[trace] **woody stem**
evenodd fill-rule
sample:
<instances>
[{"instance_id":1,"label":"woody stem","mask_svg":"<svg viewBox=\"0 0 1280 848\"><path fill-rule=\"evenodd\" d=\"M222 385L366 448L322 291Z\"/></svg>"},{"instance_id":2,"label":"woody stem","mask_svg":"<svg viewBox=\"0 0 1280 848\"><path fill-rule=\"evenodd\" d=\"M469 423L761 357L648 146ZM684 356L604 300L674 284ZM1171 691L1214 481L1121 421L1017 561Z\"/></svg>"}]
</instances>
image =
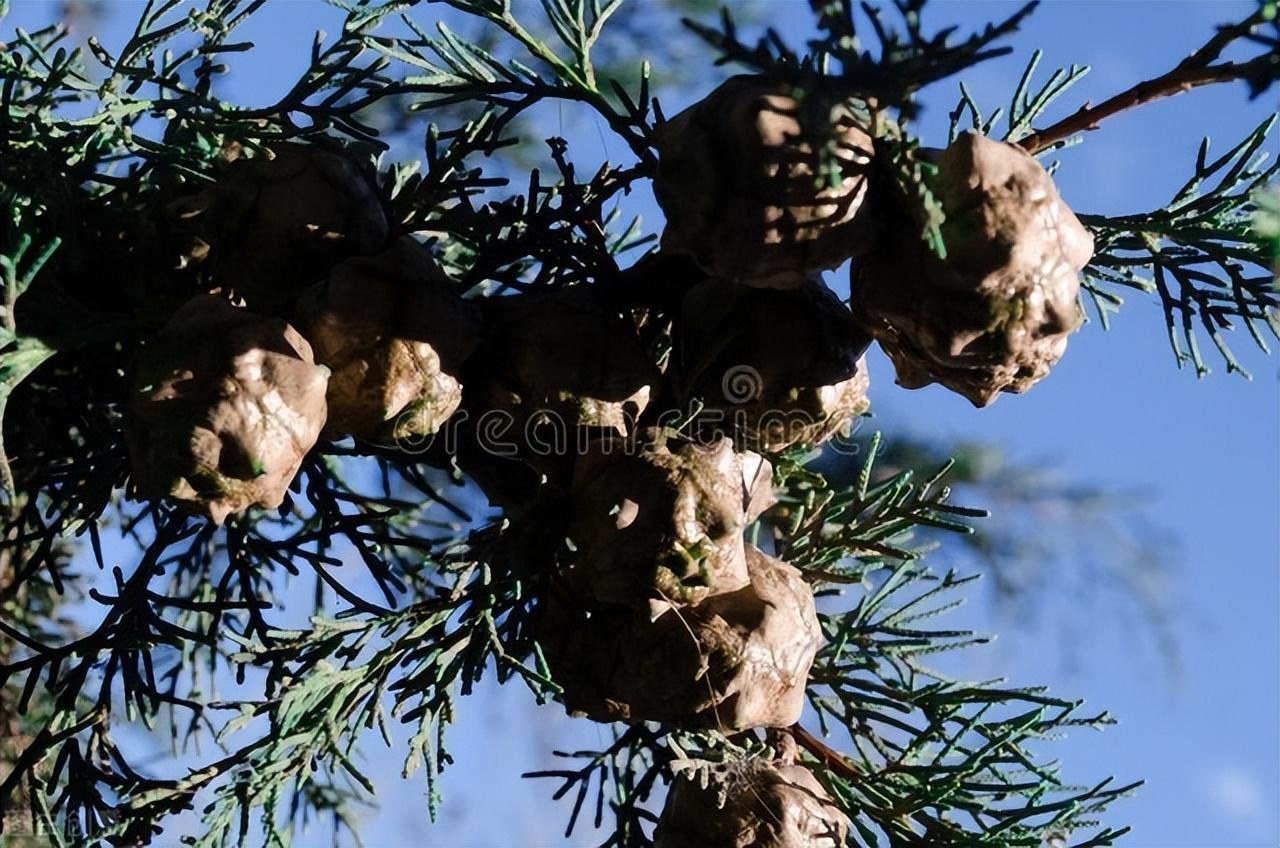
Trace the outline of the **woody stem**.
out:
<instances>
[{"instance_id":1,"label":"woody stem","mask_svg":"<svg viewBox=\"0 0 1280 848\"><path fill-rule=\"evenodd\" d=\"M1095 106L1085 105L1071 115L1044 129L1036 131L1016 142L1030 153L1036 153L1062 141L1077 133L1097 129L1101 121L1118 113L1161 98L1206 85L1280 72L1280 60L1271 52L1243 62L1227 62L1212 64L1231 42L1251 34L1254 28L1265 21L1260 10L1239 23L1221 27L1211 39L1172 69L1157 77L1141 82Z\"/></svg>"},{"instance_id":2,"label":"woody stem","mask_svg":"<svg viewBox=\"0 0 1280 848\"><path fill-rule=\"evenodd\" d=\"M820 739L808 731L797 722L787 729L797 743L820 761L822 765L848 779L857 780L864 777L862 770L844 756L828 746Z\"/></svg>"}]
</instances>

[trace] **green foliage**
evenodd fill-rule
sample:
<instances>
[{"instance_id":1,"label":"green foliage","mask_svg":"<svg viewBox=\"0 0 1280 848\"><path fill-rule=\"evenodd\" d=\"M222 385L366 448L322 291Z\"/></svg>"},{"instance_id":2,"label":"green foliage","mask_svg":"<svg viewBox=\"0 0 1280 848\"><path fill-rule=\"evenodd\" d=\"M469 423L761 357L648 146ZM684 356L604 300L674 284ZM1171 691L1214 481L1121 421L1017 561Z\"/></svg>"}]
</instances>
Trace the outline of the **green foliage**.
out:
<instances>
[{"instance_id":1,"label":"green foliage","mask_svg":"<svg viewBox=\"0 0 1280 848\"><path fill-rule=\"evenodd\" d=\"M1280 260L1280 189L1260 190L1254 195L1254 202L1256 209L1253 228L1257 235L1269 240L1271 256L1274 264Z\"/></svg>"},{"instance_id":2,"label":"green foliage","mask_svg":"<svg viewBox=\"0 0 1280 848\"><path fill-rule=\"evenodd\" d=\"M55 845L145 844L181 812L196 809L204 829L183 839L202 848L258 841L281 846L322 814L347 827L375 791L356 755L374 734L389 740L392 721L412 727L404 773L425 772L434 814L439 774L452 760L445 733L462 699L485 675L525 684L539 703L559 696L530 628L564 535L560 506L473 519L457 468L433 446L324 442L309 456L286 504L213 527L157 503L131 502L121 418L132 357L197 283L149 247L158 241L159 210L210 182L227 158L281 139L336 139L379 167L379 187L399 234L421 234L468 296L586 284L622 301L638 296L624 256L655 236L617 214L615 201L654 173L653 131L663 118L649 66L605 38L618 0L545 0L538 7L495 0L449 0L463 26L429 28L413 0L336 2L346 16L336 36L317 36L308 66L277 103L249 109L221 99L216 80L250 43L234 39L264 0L149 1L124 46L66 50L61 27L17 34L0 53L0 271L4 285L0 394L5 521L0 560L0 707L21 709L30 744L0 767L0 809L18 805ZM1107 804L1132 786L1071 785L1041 750L1060 729L1108 723L1038 690L952 680L926 664L934 655L980 643L981 636L933 626L969 579L933 570L923 555L939 533L967 533L983 511L951 505L945 480L952 469L875 471L875 442L850 482L819 471L816 453L775 457L783 507L754 531L806 574L818 591L827 640L808 690L823 735L794 727L808 762L855 820L861 845L1030 846L1061 837L1080 847L1109 844L1125 831L1097 823ZM772 33L749 46L727 12L719 28L692 26L724 59L839 99L854 98L936 245L940 216L911 127L915 92L998 54L1034 3L954 44L949 30L926 31L919 0L893 2L894 26L875 6L814 2L818 33L803 56ZM1110 285L1156 289L1199 366L1189 322L1195 315L1213 338L1232 321L1274 324L1275 294L1251 275L1276 235L1250 222L1251 200L1274 173L1256 163L1266 126L1214 163L1202 152L1194 178L1166 209L1135 217L1085 219L1100 239L1088 291L1101 304L1119 302ZM648 845L654 804L676 771L762 754L771 740L620 726L606 750L571 754L575 767L549 772L574 799L570 832L594 789L594 822L612 846ZM580 175L564 139L547 140L549 166L509 186L494 157L528 137L528 111L545 102L591 110L626 147L628 161ZM1083 69L1058 72L1031 94L1034 58L1011 100L1007 138L1018 141ZM72 633L57 611L84 584L66 565L76 538L110 587L87 590L94 625ZM186 773L173 779L149 775L120 730L164 727ZM305 623L281 602L310 588L316 601ZM108 571L103 543L138 557ZM966 93L963 107L984 133L994 128ZM420 162L400 161L412 130Z\"/></svg>"},{"instance_id":3,"label":"green foliage","mask_svg":"<svg viewBox=\"0 0 1280 848\"><path fill-rule=\"evenodd\" d=\"M800 81L815 74L829 79L831 84L862 99L873 99L888 107L910 110L912 95L925 86L954 75L978 63L1009 53L1011 48L994 46L997 41L1014 33L1036 6L1037 0L1022 5L1007 18L952 44L953 27L927 34L923 21L924 2L920 0L896 0L890 5L897 21L887 21L880 7L865 2L856 10L852 0L811 0L821 35L808 43L809 52L802 54L787 45L772 28L752 46L743 42L732 15L726 7L718 28L690 20L685 22L720 54L720 61L741 64L757 72ZM860 30L868 29L875 37L875 49L865 48Z\"/></svg>"},{"instance_id":4,"label":"green foliage","mask_svg":"<svg viewBox=\"0 0 1280 848\"><path fill-rule=\"evenodd\" d=\"M1007 110L998 107L986 118L964 83L960 83L961 99L952 113L949 139L954 140L959 133L961 119L968 113L970 129L991 136L1001 117L1007 116L1007 129L1003 137L1007 141L1015 143L1033 132L1033 125L1054 102L1090 71L1089 67L1074 65L1067 69L1056 69L1034 95L1030 90L1031 81L1043 55L1042 51L1036 50L1032 55L1013 93ZM1068 146L1065 140L1047 148L1044 152Z\"/></svg>"},{"instance_id":5,"label":"green foliage","mask_svg":"<svg viewBox=\"0 0 1280 848\"><path fill-rule=\"evenodd\" d=\"M949 531L924 528L925 538L948 543L948 556L956 563L965 548L971 559L961 567L979 566L988 596L996 612L1023 625L1068 634L1061 642L1069 658L1071 648L1092 624L1093 616L1078 616L1079 603L1116 621L1144 623L1142 633L1171 666L1177 659L1176 621L1179 604L1176 533L1152 519L1148 493L1079 483L1053 461L1019 462L994 443L927 440L894 426L886 429L894 435L878 450L874 482L912 468L938 467L951 460L946 478L958 498L987 505L991 512L977 532L941 539ZM854 456L825 456L819 463L825 477L838 485L855 480ZM1054 619L1052 599L1067 595L1075 600L1071 607ZM1079 528L1088 526L1091 532L1081 535Z\"/></svg>"},{"instance_id":6,"label":"green foliage","mask_svg":"<svg viewBox=\"0 0 1280 848\"><path fill-rule=\"evenodd\" d=\"M1280 172L1280 163L1268 163L1264 147L1277 121L1272 116L1224 154L1210 161L1208 138L1201 144L1193 175L1164 208L1141 214L1109 218L1085 215L1080 219L1095 232L1096 253L1086 271L1086 290L1102 322L1122 302L1112 287L1121 286L1159 295L1169 333L1169 340L1178 365L1190 363L1201 377L1209 370L1202 357L1196 335L1202 332L1214 343L1229 372L1250 376L1237 360L1222 333L1240 325L1263 352L1271 352L1264 335L1280 338L1280 299L1270 269L1271 249L1265 234L1255 229L1256 199Z\"/></svg>"}]
</instances>

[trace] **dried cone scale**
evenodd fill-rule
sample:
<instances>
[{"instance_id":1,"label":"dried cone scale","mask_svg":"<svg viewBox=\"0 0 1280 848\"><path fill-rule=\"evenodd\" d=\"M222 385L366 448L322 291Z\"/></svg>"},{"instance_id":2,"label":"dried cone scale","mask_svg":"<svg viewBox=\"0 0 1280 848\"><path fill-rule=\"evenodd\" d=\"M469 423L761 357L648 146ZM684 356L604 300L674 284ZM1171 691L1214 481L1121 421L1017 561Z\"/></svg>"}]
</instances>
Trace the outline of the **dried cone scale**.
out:
<instances>
[{"instance_id":1,"label":"dried cone scale","mask_svg":"<svg viewBox=\"0 0 1280 848\"><path fill-rule=\"evenodd\" d=\"M216 295L201 295L187 302L144 350L136 366L128 412L127 431L135 486L144 497L171 497L184 508L218 522L254 504L270 509L279 506L306 453L315 444L326 419L325 391L329 370L314 363L311 348L297 331L280 319L259 315L234 306Z\"/></svg>"},{"instance_id":2,"label":"dried cone scale","mask_svg":"<svg viewBox=\"0 0 1280 848\"><path fill-rule=\"evenodd\" d=\"M700 433L729 433L742 448L773 453L800 442L817 444L842 431L869 408L867 368L860 357L871 341L837 297L818 280L809 280L798 288L782 291L747 288L714 277L695 285L682 303L674 367L682 408L689 409L698 401L703 409L694 422Z\"/></svg>"},{"instance_id":3,"label":"dried cone scale","mask_svg":"<svg viewBox=\"0 0 1280 848\"><path fill-rule=\"evenodd\" d=\"M1060 198L1048 172L1022 148L965 132L937 158L938 170L930 185L947 215L942 231L948 257L939 259L906 224L855 266L851 302L854 314L871 331L895 364L898 384L911 389L938 382L968 398L976 406L987 406L1002 392L1022 393L1044 377L1065 352L1068 337L1082 322L1077 300L1080 272L1094 251L1092 236Z\"/></svg>"},{"instance_id":4,"label":"dried cone scale","mask_svg":"<svg viewBox=\"0 0 1280 848\"><path fill-rule=\"evenodd\" d=\"M624 606L593 606L567 593L554 593L545 600L538 638L569 711L600 721L661 721L677 727L728 730L790 726L800 718L809 670L822 640L811 590L798 570L747 545L746 560L750 583L737 590L709 596L696 606L670 606L653 619L648 612Z\"/></svg>"},{"instance_id":5,"label":"dried cone scale","mask_svg":"<svg viewBox=\"0 0 1280 848\"><path fill-rule=\"evenodd\" d=\"M697 776L682 775L673 783L655 832L655 848L840 848L845 845L849 821L809 769L799 765L754 759L719 767L710 774L705 786Z\"/></svg>"},{"instance_id":6,"label":"dried cone scale","mask_svg":"<svg viewBox=\"0 0 1280 848\"><path fill-rule=\"evenodd\" d=\"M370 254L384 248L388 238L388 222L369 175L344 154L318 146L277 141L253 158L239 158L228 166L218 183L197 195L171 205L170 214L189 236L182 261L206 264L213 285L234 289L254 309L287 314L300 292L325 277L332 266L346 257Z\"/></svg>"},{"instance_id":7,"label":"dried cone scale","mask_svg":"<svg viewBox=\"0 0 1280 848\"><path fill-rule=\"evenodd\" d=\"M582 595L598 602L661 610L666 606L698 603L709 595L739 589L749 582L743 535L746 525L773 502L771 466L755 454L736 454L727 439L708 446L658 437L656 443L636 449L621 440L599 441L579 462L574 477L569 533L576 552L565 576Z\"/></svg>"},{"instance_id":8,"label":"dried cone scale","mask_svg":"<svg viewBox=\"0 0 1280 848\"><path fill-rule=\"evenodd\" d=\"M462 367L479 342L479 318L434 260L429 250L407 236L376 256L349 259L335 267L327 280L306 291L297 307L298 327L314 347L316 360L333 371L328 384L328 431L365 439L387 439L406 446L437 432L462 401Z\"/></svg>"},{"instance_id":9,"label":"dried cone scale","mask_svg":"<svg viewBox=\"0 0 1280 848\"><path fill-rule=\"evenodd\" d=\"M788 287L802 284L808 274L835 266L867 249L877 229L866 206L872 142L848 108L815 94L798 102L787 85L750 75L729 79L707 97L663 124L655 135L660 161L653 188L667 218L662 247L669 251L691 253L707 273L756 286ZM823 151L828 149L841 164L841 176L833 186L819 187Z\"/></svg>"}]
</instances>

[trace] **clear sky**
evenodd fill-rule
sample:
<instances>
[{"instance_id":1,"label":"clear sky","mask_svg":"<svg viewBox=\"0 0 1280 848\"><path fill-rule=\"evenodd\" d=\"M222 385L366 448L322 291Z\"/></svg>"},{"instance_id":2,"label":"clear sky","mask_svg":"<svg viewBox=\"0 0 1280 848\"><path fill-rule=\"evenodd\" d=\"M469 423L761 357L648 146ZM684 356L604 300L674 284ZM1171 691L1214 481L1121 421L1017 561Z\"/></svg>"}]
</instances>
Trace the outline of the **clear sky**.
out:
<instances>
[{"instance_id":1,"label":"clear sky","mask_svg":"<svg viewBox=\"0 0 1280 848\"><path fill-rule=\"evenodd\" d=\"M979 679L1002 674L1021 684L1048 683L1056 695L1087 697L1090 708L1111 710L1123 723L1103 733L1076 732L1053 751L1081 781L1109 774L1149 781L1137 797L1118 804L1110 821L1134 825L1133 848L1259 848L1280 844L1280 448L1280 370L1240 336L1234 345L1256 377L1250 383L1216 368L1205 381L1174 367L1156 304L1135 294L1107 334L1092 323L1073 338L1067 355L1048 380L1023 397L1007 397L983 411L938 387L908 393L894 386L888 362L876 355L871 364L875 412L918 436L996 441L1016 458L1054 460L1080 481L1138 493L1178 548L1175 581L1181 672L1173 676L1139 635L1140 623L1118 619L1112 608L1062 592L1044 618L1079 620L1072 629L1016 625L979 602L965 611L962 623L1001 632L1002 640L956 659L961 671ZM371 742L366 755L385 790L363 833L371 846L558 845L568 807L546 805L552 787L518 780L519 772L548 766L551 748L594 744L603 731L585 722L569 722L555 707L535 708L522 687L481 688L450 733L457 764L445 774L443 820L429 826L422 782L398 783L400 751L384 751ZM1204 40L1214 24L1246 15L1251 2L1060 2L1047 2L1015 39L1016 53L963 75L980 103L1005 103L1032 48L1044 49L1043 71L1075 62L1094 68L1050 116L1088 99L1096 101L1168 67ZM1248 102L1242 85L1193 92L1110 120L1082 146L1065 152L1057 180L1068 203L1081 212L1135 212L1158 206L1186 179L1203 134L1225 148L1276 109L1274 98ZM313 29L334 27L334 10L311 0L272 0L249 36L272 49L258 52L227 80L227 95L257 106L274 100L306 57ZM606 142L591 115L565 107L544 133L565 135L584 162L626 155L621 142ZM925 96L924 140L942 145L956 87L948 81ZM950 0L935 11L968 29L1009 12L1011 3ZM764 2L764 18L787 34L808 23L807 5L797 0ZM47 21L59 4L18 0L4 28ZM138 4L115 0L100 37L117 45ZM663 101L668 115L710 89L708 83L684 87ZM630 209L659 221L650 197L633 197ZM579 831L572 844L598 843L589 829ZM438 7L423 5L415 14L429 23ZM654 0L633 0L658 15L665 7ZM1062 632L1078 642L1064 647Z\"/></svg>"}]
</instances>

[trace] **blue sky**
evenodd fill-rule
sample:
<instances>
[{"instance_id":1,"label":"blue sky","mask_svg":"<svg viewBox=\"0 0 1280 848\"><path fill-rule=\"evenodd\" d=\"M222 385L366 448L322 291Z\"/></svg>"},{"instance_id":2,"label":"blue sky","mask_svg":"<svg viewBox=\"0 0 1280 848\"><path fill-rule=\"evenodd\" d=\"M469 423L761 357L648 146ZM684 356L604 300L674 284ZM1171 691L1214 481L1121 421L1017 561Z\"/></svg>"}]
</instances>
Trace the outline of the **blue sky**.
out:
<instances>
[{"instance_id":1,"label":"blue sky","mask_svg":"<svg viewBox=\"0 0 1280 848\"><path fill-rule=\"evenodd\" d=\"M1204 381L1174 367L1156 304L1134 295L1106 334L1094 323L1073 337L1067 356L1048 379L1024 397L1006 397L983 411L938 387L910 392L893 387L891 367L878 355L871 361L874 409L884 420L926 437L996 441L1019 460L1053 459L1075 479L1138 493L1178 547L1176 591L1181 671L1172 676L1129 620L1065 593L1043 612L1045 619L1076 619L1077 628L1024 627L993 611L980 594L961 616L963 623L1002 633L999 642L956 657L953 668L979 679L1001 674L1021 684L1048 683L1055 694L1086 697L1091 708L1112 710L1122 724L1103 733L1077 732L1054 750L1081 781L1107 774L1149 781L1137 797L1119 804L1111 820L1135 827L1125 844L1139 848L1236 848L1280 845L1280 439L1280 370L1240 337L1235 346L1256 377L1249 383L1218 368ZM442 821L429 826L421 781L398 782L400 753L370 745L366 756L385 791L364 832L372 846L559 845L567 807L547 805L551 787L520 781L521 771L548 766L551 748L593 744L604 737L599 727L565 719L556 707L535 708L522 687L481 688L450 733L457 763L445 776ZM1031 49L1044 49L1043 70L1078 62L1094 69L1050 115L1110 94L1163 70L1204 40L1213 24L1243 16L1249 2L1060 2L1047 2L1014 40L1017 53L962 75L980 103L1004 103ZM1083 145L1063 153L1058 179L1062 194L1077 211L1114 214L1159 206L1186 178L1202 134L1225 148L1275 110L1275 100L1247 101L1242 85L1195 91L1110 120ZM272 0L249 36L273 48L238 58L224 91L252 106L274 101L306 57L313 29L334 29L334 11L312 0ZM565 107L545 133L565 134L585 164L626 155L621 142L605 140L592 115ZM942 144L956 88L948 81L925 96L925 142ZM1012 10L1008 2L940 2L937 16L971 28ZM786 33L801 34L809 13L799 0L773 0L763 5L765 19ZM57 4L18 0L3 28L34 25L57 14ZM100 37L113 46L140 5L115 0ZM668 115L710 89L707 84L686 86L663 101ZM651 198L636 196L628 209L659 221ZM416 15L429 23L437 7L423 6ZM587 829L572 844L596 844Z\"/></svg>"}]
</instances>

